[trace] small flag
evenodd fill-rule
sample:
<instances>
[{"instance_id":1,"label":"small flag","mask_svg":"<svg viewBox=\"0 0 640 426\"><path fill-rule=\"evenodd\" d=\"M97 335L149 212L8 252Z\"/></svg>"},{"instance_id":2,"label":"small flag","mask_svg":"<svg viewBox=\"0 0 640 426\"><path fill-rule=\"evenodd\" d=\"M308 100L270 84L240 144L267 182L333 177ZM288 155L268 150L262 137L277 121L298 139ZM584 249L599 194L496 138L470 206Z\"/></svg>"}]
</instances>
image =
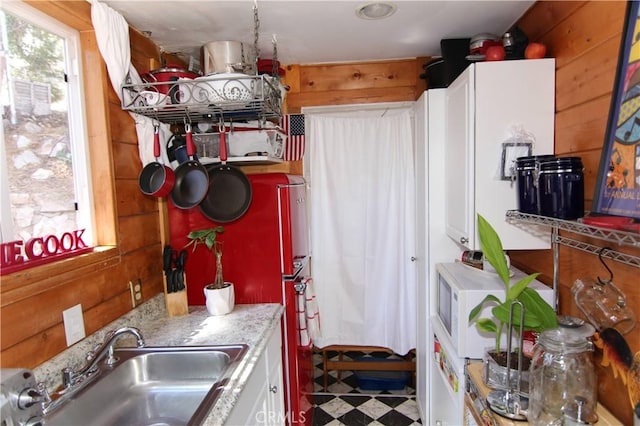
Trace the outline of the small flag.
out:
<instances>
[{"instance_id":1,"label":"small flag","mask_svg":"<svg viewBox=\"0 0 640 426\"><path fill-rule=\"evenodd\" d=\"M284 160L287 161L297 161L303 158L305 147L305 131L304 114L286 114L281 120L281 126L288 137L285 145Z\"/></svg>"}]
</instances>

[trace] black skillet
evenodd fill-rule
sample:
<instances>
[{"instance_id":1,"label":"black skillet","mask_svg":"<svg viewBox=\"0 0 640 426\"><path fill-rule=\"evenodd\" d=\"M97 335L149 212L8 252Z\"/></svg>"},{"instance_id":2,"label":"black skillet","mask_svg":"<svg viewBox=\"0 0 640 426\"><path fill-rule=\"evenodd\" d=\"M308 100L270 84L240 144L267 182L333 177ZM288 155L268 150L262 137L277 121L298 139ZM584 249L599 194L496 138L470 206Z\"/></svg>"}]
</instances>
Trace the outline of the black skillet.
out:
<instances>
[{"instance_id":1,"label":"black skillet","mask_svg":"<svg viewBox=\"0 0 640 426\"><path fill-rule=\"evenodd\" d=\"M221 223L225 223L233 221L241 217L248 209L252 199L252 189L249 181L246 175L239 169L226 163L227 159L226 137L223 129L219 134L220 138L220 146L219 150L221 163L207 168L209 179L209 188L205 197L199 207L204 216L215 222Z\"/></svg>"},{"instance_id":2,"label":"black skillet","mask_svg":"<svg viewBox=\"0 0 640 426\"><path fill-rule=\"evenodd\" d=\"M191 130L191 126L188 122L185 127L188 160L178 166L175 170L175 182L171 194L171 198L176 207L183 209L188 209L194 207L200 203L207 194L209 186L209 174L203 165L194 157L195 153L195 146L193 142Z\"/></svg>"}]
</instances>

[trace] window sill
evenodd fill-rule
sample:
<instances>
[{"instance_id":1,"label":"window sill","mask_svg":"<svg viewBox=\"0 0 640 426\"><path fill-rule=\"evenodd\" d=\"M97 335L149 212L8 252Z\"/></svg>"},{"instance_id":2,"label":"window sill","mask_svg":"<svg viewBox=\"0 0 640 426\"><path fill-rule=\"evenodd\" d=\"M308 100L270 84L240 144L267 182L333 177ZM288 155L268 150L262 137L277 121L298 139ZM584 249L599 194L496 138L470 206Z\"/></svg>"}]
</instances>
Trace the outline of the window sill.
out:
<instances>
[{"instance_id":1,"label":"window sill","mask_svg":"<svg viewBox=\"0 0 640 426\"><path fill-rule=\"evenodd\" d=\"M2 277L0 285L0 293L2 297L2 305L11 304L12 300L22 299L17 293L15 297L7 297L7 293L17 292L25 295L32 295L52 288L74 279L81 278L100 270L110 267L119 263L121 259L120 253L117 246L98 246L91 252L64 259L59 261L22 270Z\"/></svg>"}]
</instances>

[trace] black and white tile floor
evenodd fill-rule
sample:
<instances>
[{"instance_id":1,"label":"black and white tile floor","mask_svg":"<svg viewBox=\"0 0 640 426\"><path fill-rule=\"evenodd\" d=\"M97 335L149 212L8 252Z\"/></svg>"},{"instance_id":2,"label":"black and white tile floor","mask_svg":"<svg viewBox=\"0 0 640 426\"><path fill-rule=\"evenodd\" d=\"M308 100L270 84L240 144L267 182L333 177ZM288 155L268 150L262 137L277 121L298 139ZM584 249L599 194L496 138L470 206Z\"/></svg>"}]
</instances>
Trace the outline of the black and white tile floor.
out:
<instances>
[{"instance_id":1,"label":"black and white tile floor","mask_svg":"<svg viewBox=\"0 0 640 426\"><path fill-rule=\"evenodd\" d=\"M415 397L415 390L411 387L411 383L402 390L363 390L358 387L358 380L355 374L349 371L342 371L338 382L338 371L332 371L328 373L327 392L324 392L323 378L322 357L321 353L315 353L314 358L314 401L313 426L335 426L342 425L349 426L372 425L399 426L422 425ZM366 355L361 352L347 352L343 355L345 360L352 359ZM368 355L388 358L389 354L376 352ZM337 352L334 357L330 354L331 359L337 360Z\"/></svg>"}]
</instances>

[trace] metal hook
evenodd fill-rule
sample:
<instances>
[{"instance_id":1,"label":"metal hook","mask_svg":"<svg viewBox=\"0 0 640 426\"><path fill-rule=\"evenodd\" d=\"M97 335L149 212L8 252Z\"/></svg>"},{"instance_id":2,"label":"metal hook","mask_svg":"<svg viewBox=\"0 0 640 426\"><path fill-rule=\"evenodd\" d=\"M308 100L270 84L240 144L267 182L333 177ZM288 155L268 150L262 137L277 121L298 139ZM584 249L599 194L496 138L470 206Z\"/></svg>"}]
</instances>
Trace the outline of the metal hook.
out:
<instances>
[{"instance_id":1,"label":"metal hook","mask_svg":"<svg viewBox=\"0 0 640 426\"><path fill-rule=\"evenodd\" d=\"M598 252L598 256L600 261L604 267L609 273L609 279L606 281L602 280L599 276L597 277L598 281L601 285L605 285L610 283L613 282L613 278L614 276L613 272L605 262L603 258L603 255L606 250L611 250L611 248L609 247L602 247L600 251Z\"/></svg>"}]
</instances>

